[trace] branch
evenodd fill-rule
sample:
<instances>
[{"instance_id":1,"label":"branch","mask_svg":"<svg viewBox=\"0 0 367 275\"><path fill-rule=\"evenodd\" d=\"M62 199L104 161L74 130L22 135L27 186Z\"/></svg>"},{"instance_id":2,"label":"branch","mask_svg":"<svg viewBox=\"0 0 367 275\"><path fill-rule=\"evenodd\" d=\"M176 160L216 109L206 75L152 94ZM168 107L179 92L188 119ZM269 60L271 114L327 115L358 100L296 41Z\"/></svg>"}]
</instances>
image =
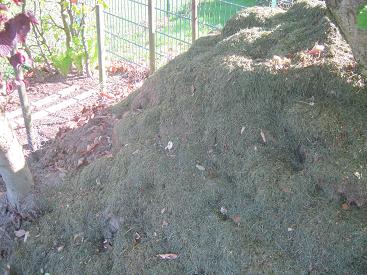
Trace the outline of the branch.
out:
<instances>
[{"instance_id":1,"label":"branch","mask_svg":"<svg viewBox=\"0 0 367 275\"><path fill-rule=\"evenodd\" d=\"M64 27L59 25L58 24L53 18L52 16L49 16L50 21L51 20L55 27L60 28L58 29L64 30Z\"/></svg>"}]
</instances>

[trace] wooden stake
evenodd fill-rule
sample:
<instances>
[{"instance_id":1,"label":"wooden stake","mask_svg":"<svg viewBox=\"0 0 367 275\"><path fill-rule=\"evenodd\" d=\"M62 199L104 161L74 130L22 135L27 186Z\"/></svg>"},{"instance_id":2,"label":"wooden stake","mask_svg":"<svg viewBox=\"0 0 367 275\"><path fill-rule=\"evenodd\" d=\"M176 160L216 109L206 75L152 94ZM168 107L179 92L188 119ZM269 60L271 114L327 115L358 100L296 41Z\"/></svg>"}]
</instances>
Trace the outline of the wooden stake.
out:
<instances>
[{"instance_id":1,"label":"wooden stake","mask_svg":"<svg viewBox=\"0 0 367 275\"><path fill-rule=\"evenodd\" d=\"M155 0L148 0L148 17L149 37L149 48L150 74L154 73L156 68L156 28L155 7Z\"/></svg>"},{"instance_id":2,"label":"wooden stake","mask_svg":"<svg viewBox=\"0 0 367 275\"><path fill-rule=\"evenodd\" d=\"M105 92L104 89L105 89L106 81L105 58L105 40L104 15L103 8L101 4L97 4L96 7L96 14L97 36L98 50L99 72L100 92Z\"/></svg>"},{"instance_id":3,"label":"wooden stake","mask_svg":"<svg viewBox=\"0 0 367 275\"><path fill-rule=\"evenodd\" d=\"M198 0L192 0L192 13L191 17L192 29L192 42L194 42L198 37L198 33L199 29L198 24Z\"/></svg>"}]
</instances>

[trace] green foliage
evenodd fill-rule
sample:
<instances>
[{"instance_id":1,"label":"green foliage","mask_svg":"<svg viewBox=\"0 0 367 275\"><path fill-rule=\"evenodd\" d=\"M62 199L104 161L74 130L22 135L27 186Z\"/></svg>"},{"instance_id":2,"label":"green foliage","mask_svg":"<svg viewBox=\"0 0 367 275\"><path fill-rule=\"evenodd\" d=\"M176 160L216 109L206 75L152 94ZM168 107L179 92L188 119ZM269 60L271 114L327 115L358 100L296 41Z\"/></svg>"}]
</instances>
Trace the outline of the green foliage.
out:
<instances>
[{"instance_id":1,"label":"green foliage","mask_svg":"<svg viewBox=\"0 0 367 275\"><path fill-rule=\"evenodd\" d=\"M96 65L97 65L98 61L98 49L97 40L95 39L88 39L87 43L89 51L90 57L90 62L92 67Z\"/></svg>"},{"instance_id":2,"label":"green foliage","mask_svg":"<svg viewBox=\"0 0 367 275\"><path fill-rule=\"evenodd\" d=\"M58 71L64 75L67 75L69 72L72 66L73 62L72 54L73 54L71 49L70 49L65 52L61 54L55 55L51 57L53 64Z\"/></svg>"},{"instance_id":3,"label":"green foliage","mask_svg":"<svg viewBox=\"0 0 367 275\"><path fill-rule=\"evenodd\" d=\"M85 65L86 54L83 46L82 35L82 31L84 27L86 41L91 67L97 63L96 53L98 53L96 46L94 19L94 11L90 5L82 5L82 0L77 4L73 4L68 0L64 0L51 4L50 1L38 0L37 5L38 10L42 11L40 18L41 23L39 29L43 37L39 38L42 49L46 57L59 72L64 75L68 74L72 68L82 72ZM41 51L36 50L33 55L33 59L39 62L44 62L45 57L41 55ZM66 32L69 32L71 40L70 45L65 43L66 39ZM98 0L99 3L106 7L105 1ZM66 21L66 27L65 27L62 16L63 14ZM84 15L87 23L83 26L83 19ZM63 13L60 12L60 4L64 9ZM42 36L39 33L38 37Z\"/></svg>"},{"instance_id":4,"label":"green foliage","mask_svg":"<svg viewBox=\"0 0 367 275\"><path fill-rule=\"evenodd\" d=\"M367 5L364 5L360 7L357 13L357 24L359 28L363 29L367 29Z\"/></svg>"}]
</instances>

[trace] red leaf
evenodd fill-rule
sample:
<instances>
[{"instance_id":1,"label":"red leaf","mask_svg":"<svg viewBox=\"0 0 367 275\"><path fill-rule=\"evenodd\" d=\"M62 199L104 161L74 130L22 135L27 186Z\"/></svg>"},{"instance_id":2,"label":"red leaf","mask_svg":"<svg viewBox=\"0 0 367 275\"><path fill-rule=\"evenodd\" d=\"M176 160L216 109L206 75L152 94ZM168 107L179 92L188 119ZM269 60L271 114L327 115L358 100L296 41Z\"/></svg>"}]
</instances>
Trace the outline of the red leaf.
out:
<instances>
[{"instance_id":1,"label":"red leaf","mask_svg":"<svg viewBox=\"0 0 367 275\"><path fill-rule=\"evenodd\" d=\"M0 10L4 11L8 11L8 7L4 4L0 4Z\"/></svg>"},{"instance_id":2,"label":"red leaf","mask_svg":"<svg viewBox=\"0 0 367 275\"><path fill-rule=\"evenodd\" d=\"M6 85L6 94L9 95L13 92L14 92L15 88L16 88L16 84L14 80L14 79L10 80L7 80Z\"/></svg>"},{"instance_id":3,"label":"red leaf","mask_svg":"<svg viewBox=\"0 0 367 275\"><path fill-rule=\"evenodd\" d=\"M5 24L4 29L0 33L0 56L9 56L14 46L19 42L24 43L26 39L27 35L30 30L31 23L34 24L38 24L37 20L32 13L28 12L16 15L14 18L9 19Z\"/></svg>"},{"instance_id":4,"label":"red leaf","mask_svg":"<svg viewBox=\"0 0 367 275\"><path fill-rule=\"evenodd\" d=\"M18 50L15 54L10 57L9 61L10 63L13 67L15 69L19 68L22 65L26 62L26 56L20 52Z\"/></svg>"},{"instance_id":5,"label":"red leaf","mask_svg":"<svg viewBox=\"0 0 367 275\"><path fill-rule=\"evenodd\" d=\"M11 0L17 5L21 5L23 1L21 0Z\"/></svg>"}]
</instances>

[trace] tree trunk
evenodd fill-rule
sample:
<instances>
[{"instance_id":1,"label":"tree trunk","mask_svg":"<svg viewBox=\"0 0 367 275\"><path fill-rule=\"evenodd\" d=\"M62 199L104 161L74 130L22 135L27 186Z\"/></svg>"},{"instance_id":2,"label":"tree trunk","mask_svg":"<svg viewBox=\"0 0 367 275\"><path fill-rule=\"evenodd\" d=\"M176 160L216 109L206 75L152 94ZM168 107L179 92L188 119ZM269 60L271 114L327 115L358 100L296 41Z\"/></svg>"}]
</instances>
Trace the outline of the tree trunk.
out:
<instances>
[{"instance_id":1,"label":"tree trunk","mask_svg":"<svg viewBox=\"0 0 367 275\"><path fill-rule=\"evenodd\" d=\"M5 115L4 110L0 107L0 174L5 182L7 193L7 197L10 205L20 212L27 210L32 206L32 197L31 193L34 185L33 178L25 160L22 148L13 132L13 131Z\"/></svg>"},{"instance_id":2,"label":"tree trunk","mask_svg":"<svg viewBox=\"0 0 367 275\"><path fill-rule=\"evenodd\" d=\"M326 0L326 4L329 10L334 17L336 21L351 47L356 58L363 66L367 67L367 30L365 30L358 28L356 19L358 7L359 7L366 2L363 0Z\"/></svg>"},{"instance_id":3,"label":"tree trunk","mask_svg":"<svg viewBox=\"0 0 367 275\"><path fill-rule=\"evenodd\" d=\"M63 29L66 37L66 47L67 49L71 49L71 45L72 39L71 33L67 20L66 10L64 5L64 1L61 1L60 3L59 1L61 17L63 25Z\"/></svg>"}]
</instances>

